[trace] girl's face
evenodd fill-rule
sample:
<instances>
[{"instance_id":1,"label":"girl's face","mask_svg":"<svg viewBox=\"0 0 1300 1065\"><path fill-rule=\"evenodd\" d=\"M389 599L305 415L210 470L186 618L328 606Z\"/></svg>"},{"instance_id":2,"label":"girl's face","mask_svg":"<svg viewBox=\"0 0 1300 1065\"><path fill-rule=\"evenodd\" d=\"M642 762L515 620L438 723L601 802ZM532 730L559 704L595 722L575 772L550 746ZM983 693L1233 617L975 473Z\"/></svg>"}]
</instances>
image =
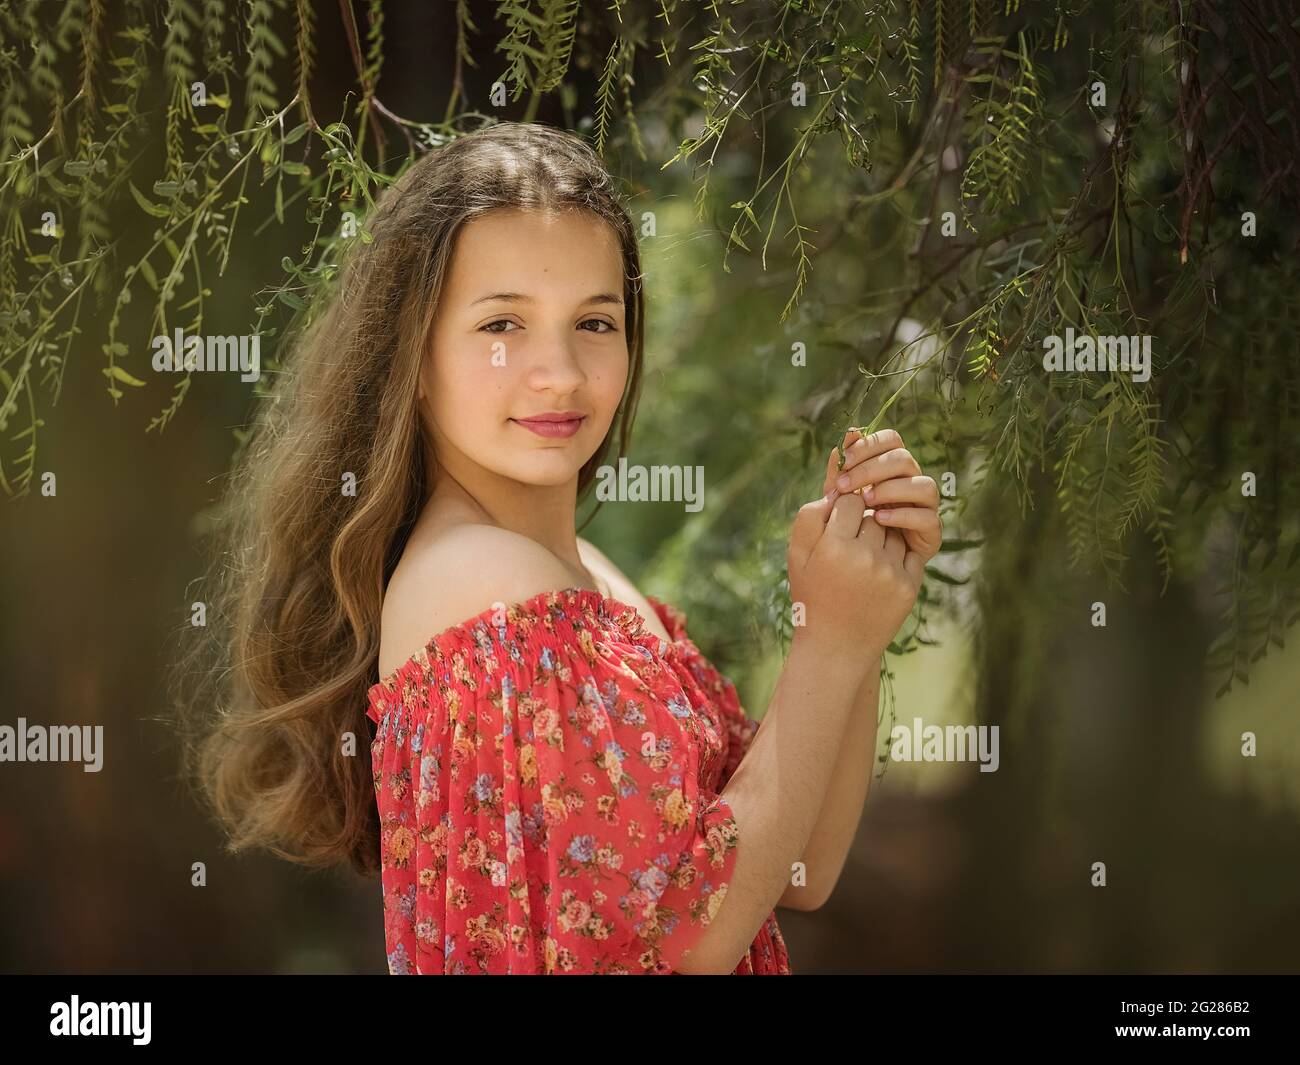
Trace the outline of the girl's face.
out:
<instances>
[{"instance_id":1,"label":"girl's face","mask_svg":"<svg viewBox=\"0 0 1300 1065\"><path fill-rule=\"evenodd\" d=\"M560 486L574 480L604 439L622 398L630 366L624 302L624 264L617 238L606 222L585 212L548 213L501 208L476 217L459 231L432 332L430 351L421 371L420 393L433 435L437 464L463 483L478 466L511 480L538 486ZM572 417L574 421L536 430L523 421L557 413Z\"/></svg>"}]
</instances>

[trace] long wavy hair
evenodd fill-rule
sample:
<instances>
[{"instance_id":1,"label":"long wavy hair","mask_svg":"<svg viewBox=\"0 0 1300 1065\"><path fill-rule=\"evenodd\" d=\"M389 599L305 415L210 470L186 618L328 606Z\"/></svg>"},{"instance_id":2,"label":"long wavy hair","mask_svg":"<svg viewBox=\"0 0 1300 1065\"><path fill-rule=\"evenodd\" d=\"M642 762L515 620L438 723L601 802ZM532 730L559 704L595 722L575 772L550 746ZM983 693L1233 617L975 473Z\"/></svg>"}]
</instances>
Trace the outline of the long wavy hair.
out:
<instances>
[{"instance_id":1,"label":"long wavy hair","mask_svg":"<svg viewBox=\"0 0 1300 1065\"><path fill-rule=\"evenodd\" d=\"M431 445L417 407L417 382L459 228L484 212L504 208L585 211L608 222L617 236L624 260L629 379L609 434L579 473L578 499L585 498L617 432L620 456L626 454L641 383L644 319L639 250L634 226L601 159L575 135L539 124L500 123L457 137L415 161L381 196L365 225L373 240L352 242L335 285L298 335L268 400L259 409L215 516L205 627L181 624L182 642L169 688L182 740L185 777L221 823L229 852L259 847L308 866L345 864L367 877L379 873L379 826L369 754L374 725L366 715L368 687L377 681L380 616L384 592L432 484ZM357 478L355 496L340 488L349 471Z\"/></svg>"}]
</instances>

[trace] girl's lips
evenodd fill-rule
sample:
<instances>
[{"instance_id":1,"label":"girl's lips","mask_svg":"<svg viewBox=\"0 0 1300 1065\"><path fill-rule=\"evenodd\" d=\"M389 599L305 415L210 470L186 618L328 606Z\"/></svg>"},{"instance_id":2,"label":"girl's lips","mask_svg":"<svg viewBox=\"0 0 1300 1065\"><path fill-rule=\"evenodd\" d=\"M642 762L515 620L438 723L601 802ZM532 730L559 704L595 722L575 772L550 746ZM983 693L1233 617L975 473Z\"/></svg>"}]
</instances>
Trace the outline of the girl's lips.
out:
<instances>
[{"instance_id":1,"label":"girl's lips","mask_svg":"<svg viewBox=\"0 0 1300 1065\"><path fill-rule=\"evenodd\" d=\"M540 436L552 438L570 437L578 431L586 416L567 420L558 421L552 420L525 420L511 419L515 423L528 429Z\"/></svg>"}]
</instances>

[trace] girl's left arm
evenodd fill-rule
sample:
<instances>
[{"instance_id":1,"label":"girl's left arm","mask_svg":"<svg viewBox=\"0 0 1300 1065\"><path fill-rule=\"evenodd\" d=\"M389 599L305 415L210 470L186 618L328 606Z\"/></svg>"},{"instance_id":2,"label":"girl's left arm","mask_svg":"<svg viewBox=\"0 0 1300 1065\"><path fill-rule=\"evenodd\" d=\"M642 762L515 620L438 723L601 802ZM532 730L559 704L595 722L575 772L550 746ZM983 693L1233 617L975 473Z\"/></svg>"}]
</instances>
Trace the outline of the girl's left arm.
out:
<instances>
[{"instance_id":1,"label":"girl's left arm","mask_svg":"<svg viewBox=\"0 0 1300 1065\"><path fill-rule=\"evenodd\" d=\"M801 885L792 882L778 901L778 906L794 909L809 910L818 908L828 899L841 873L857 831L872 774L876 744L879 685L879 672L873 669L863 681L855 698L850 720L843 736L832 779L812 835L802 858L805 884Z\"/></svg>"},{"instance_id":2,"label":"girl's left arm","mask_svg":"<svg viewBox=\"0 0 1300 1065\"><path fill-rule=\"evenodd\" d=\"M777 905L806 911L820 907L830 896L841 873L859 825L875 761L879 699L879 669L869 670L855 697L823 805L803 856L804 884L790 883ZM895 430L881 430L865 438L851 429L841 446L844 454L843 468L828 464L825 488L828 493L845 493L871 487L865 499L873 517L887 527L887 536L902 536L908 550L918 552L926 562L936 554L943 538L938 514L939 492L933 479L923 475Z\"/></svg>"}]
</instances>

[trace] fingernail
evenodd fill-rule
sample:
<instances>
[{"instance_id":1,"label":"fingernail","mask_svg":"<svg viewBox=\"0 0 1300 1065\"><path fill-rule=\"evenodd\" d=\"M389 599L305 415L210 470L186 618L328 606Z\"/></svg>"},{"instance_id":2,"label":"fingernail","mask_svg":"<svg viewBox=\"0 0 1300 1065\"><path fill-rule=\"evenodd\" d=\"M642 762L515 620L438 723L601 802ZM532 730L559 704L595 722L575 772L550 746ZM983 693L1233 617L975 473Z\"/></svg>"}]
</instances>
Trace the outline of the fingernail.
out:
<instances>
[{"instance_id":1,"label":"fingernail","mask_svg":"<svg viewBox=\"0 0 1300 1065\"><path fill-rule=\"evenodd\" d=\"M847 491L850 486L850 477L846 474L837 478L836 483L836 487L841 491Z\"/></svg>"},{"instance_id":2,"label":"fingernail","mask_svg":"<svg viewBox=\"0 0 1300 1065\"><path fill-rule=\"evenodd\" d=\"M888 510L879 509L875 511L877 520L887 523L892 520L890 511Z\"/></svg>"},{"instance_id":3,"label":"fingernail","mask_svg":"<svg viewBox=\"0 0 1300 1065\"><path fill-rule=\"evenodd\" d=\"M864 502L871 502L874 497L874 486L869 485L864 488L862 493Z\"/></svg>"}]
</instances>

